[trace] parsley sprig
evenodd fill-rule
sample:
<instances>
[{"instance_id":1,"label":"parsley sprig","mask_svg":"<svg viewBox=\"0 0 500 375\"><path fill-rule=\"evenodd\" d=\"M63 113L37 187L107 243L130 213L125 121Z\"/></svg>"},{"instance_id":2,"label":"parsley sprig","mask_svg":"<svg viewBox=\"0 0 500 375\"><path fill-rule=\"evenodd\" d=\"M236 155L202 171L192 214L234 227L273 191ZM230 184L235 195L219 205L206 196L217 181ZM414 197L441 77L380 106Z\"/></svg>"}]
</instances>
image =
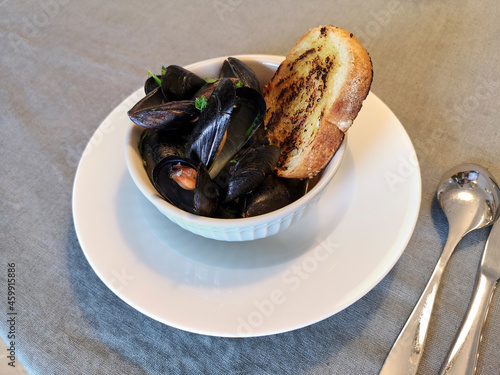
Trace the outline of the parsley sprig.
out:
<instances>
[{"instance_id":1,"label":"parsley sprig","mask_svg":"<svg viewBox=\"0 0 500 375\"><path fill-rule=\"evenodd\" d=\"M200 96L202 97L197 97L195 100L195 107L201 112L204 110L207 105L207 100L205 96Z\"/></svg>"}]
</instances>

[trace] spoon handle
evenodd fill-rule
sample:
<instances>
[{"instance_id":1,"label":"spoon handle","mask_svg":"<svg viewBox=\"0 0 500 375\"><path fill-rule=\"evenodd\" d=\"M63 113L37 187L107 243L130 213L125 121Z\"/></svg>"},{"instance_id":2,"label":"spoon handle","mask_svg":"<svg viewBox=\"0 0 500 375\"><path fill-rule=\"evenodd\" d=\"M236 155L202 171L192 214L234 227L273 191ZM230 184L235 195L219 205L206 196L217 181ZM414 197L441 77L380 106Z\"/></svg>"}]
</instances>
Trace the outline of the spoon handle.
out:
<instances>
[{"instance_id":1,"label":"spoon handle","mask_svg":"<svg viewBox=\"0 0 500 375\"><path fill-rule=\"evenodd\" d=\"M425 344L431 316L433 309L436 296L444 269L453 251L463 235L457 237L450 229L448 238L440 258L420 298L388 355L381 370L380 375L410 375L416 373L419 363L422 357Z\"/></svg>"},{"instance_id":2,"label":"spoon handle","mask_svg":"<svg viewBox=\"0 0 500 375\"><path fill-rule=\"evenodd\" d=\"M445 375L474 374L477 363L479 345L481 338L481 331L487 315L489 306L497 281L487 277L481 273L475 288L471 303L468 309L466 317L462 323L460 330L455 339L452 348L443 364L439 375Z\"/></svg>"}]
</instances>

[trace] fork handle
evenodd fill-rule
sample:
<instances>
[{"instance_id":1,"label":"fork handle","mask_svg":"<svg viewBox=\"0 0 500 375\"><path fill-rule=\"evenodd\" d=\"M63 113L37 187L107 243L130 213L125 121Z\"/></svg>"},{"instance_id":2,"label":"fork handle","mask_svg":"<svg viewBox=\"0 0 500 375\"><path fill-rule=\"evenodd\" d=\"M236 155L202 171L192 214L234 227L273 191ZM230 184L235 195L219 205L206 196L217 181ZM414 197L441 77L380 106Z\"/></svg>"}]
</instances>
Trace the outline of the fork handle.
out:
<instances>
[{"instance_id":1,"label":"fork handle","mask_svg":"<svg viewBox=\"0 0 500 375\"><path fill-rule=\"evenodd\" d=\"M474 293L465 318L449 352L441 368L440 375L445 375L474 374L477 365L479 344L481 340L481 331L487 315L489 307L497 281L487 277L481 273L475 287Z\"/></svg>"}]
</instances>

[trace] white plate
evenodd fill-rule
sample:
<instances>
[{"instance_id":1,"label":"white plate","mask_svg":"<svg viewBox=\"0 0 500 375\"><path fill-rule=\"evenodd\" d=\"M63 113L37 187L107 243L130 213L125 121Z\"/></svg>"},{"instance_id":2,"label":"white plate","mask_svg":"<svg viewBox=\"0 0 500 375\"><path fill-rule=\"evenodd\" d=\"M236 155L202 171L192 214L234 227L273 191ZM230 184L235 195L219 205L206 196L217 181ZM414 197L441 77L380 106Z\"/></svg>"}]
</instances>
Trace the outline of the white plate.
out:
<instances>
[{"instance_id":1,"label":"white plate","mask_svg":"<svg viewBox=\"0 0 500 375\"><path fill-rule=\"evenodd\" d=\"M181 229L158 211L137 189L127 171L124 158L125 136L130 122L125 112L142 96L139 89L111 112L92 137L81 159L75 179L73 194L73 212L76 231L84 253L96 273L115 294L139 311L161 322L190 332L227 337L268 335L288 331L306 326L331 316L355 302L369 291L389 272L404 250L412 234L419 212L421 193L420 171L413 146L402 125L386 105L371 92L349 133L348 147L343 163L329 188L318 204L299 222L275 236L250 242L230 243L206 239ZM270 57L270 67L280 61Z\"/></svg>"}]
</instances>

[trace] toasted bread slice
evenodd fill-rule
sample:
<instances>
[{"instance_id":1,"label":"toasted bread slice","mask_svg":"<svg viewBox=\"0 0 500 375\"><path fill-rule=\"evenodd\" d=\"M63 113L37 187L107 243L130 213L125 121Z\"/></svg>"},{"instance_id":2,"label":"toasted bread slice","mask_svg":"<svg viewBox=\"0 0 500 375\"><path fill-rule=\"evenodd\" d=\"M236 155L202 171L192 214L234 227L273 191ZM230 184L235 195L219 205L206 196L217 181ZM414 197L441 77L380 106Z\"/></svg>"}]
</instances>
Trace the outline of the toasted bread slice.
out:
<instances>
[{"instance_id":1,"label":"toasted bread slice","mask_svg":"<svg viewBox=\"0 0 500 375\"><path fill-rule=\"evenodd\" d=\"M311 30L299 39L295 46L283 61L270 82L265 86L263 91L267 106L267 112L264 124L265 133L271 144L279 146L281 150L281 157L276 171L280 177L303 179L317 175L331 159L341 144L345 133L357 115L369 91L372 80L372 63L367 51L353 34L335 26L321 26Z\"/></svg>"}]
</instances>

